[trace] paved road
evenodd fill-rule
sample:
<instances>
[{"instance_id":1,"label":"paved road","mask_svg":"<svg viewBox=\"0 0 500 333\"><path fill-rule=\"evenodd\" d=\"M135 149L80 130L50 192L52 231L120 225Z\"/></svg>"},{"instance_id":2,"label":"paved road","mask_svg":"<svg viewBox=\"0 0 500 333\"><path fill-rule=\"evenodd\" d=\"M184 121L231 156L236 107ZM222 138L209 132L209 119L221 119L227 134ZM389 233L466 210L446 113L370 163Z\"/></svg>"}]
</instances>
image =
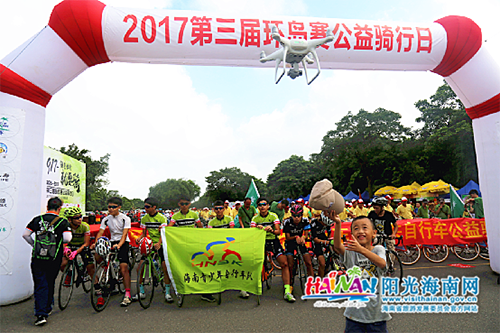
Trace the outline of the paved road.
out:
<instances>
[{"instance_id":1,"label":"paved road","mask_svg":"<svg viewBox=\"0 0 500 333\"><path fill-rule=\"evenodd\" d=\"M200 301L199 296L187 296L182 308L163 302L160 293L156 294L150 309L143 310L137 302L126 308L120 308L121 295L113 296L107 308L102 313L95 313L90 304L89 296L80 289L76 290L67 309L62 312L56 306L46 326L40 327L33 326L33 299L1 308L0 328L2 332L153 332L297 332L343 332L345 322L342 309L315 309L311 301L289 304L282 300L281 282L279 278L274 280L271 290L265 290L259 307L254 296L247 300L240 299L236 291L224 292L221 306ZM405 275L419 277L426 275L442 278L451 275L455 277L468 276L480 276L479 313L475 314L393 314L393 319L387 324L390 332L500 332L500 286L496 284L497 276L490 270L488 262L478 259L469 263L475 267L466 269L447 266L453 263L464 263L452 255L442 264L432 264L422 257L416 265L405 268Z\"/></svg>"}]
</instances>

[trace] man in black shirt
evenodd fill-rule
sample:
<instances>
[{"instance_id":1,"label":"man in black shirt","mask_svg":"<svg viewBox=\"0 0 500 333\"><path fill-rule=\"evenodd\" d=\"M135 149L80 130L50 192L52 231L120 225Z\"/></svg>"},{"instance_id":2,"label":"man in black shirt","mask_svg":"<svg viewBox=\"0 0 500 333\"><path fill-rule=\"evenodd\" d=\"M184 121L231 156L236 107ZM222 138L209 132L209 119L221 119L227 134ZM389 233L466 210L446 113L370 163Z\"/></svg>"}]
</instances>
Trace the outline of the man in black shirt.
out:
<instances>
[{"instance_id":1,"label":"man in black shirt","mask_svg":"<svg viewBox=\"0 0 500 333\"><path fill-rule=\"evenodd\" d=\"M303 209L300 205L296 205L291 208L292 216L284 221L283 226L283 232L285 235L285 245L286 249L285 253L287 256L290 273L290 277L292 275L294 264L293 258L294 252L299 247L302 253L308 276L314 276L314 273L312 265L311 257L305 245L306 234L310 228L309 220L303 216Z\"/></svg>"},{"instance_id":2,"label":"man in black shirt","mask_svg":"<svg viewBox=\"0 0 500 333\"><path fill-rule=\"evenodd\" d=\"M54 284L60 268L64 251L63 244L71 241L72 237L71 229L68 220L58 216L62 206L62 200L54 196L54 198L49 199L46 214L34 218L26 227L23 237L32 247L35 243L31 237L32 232L38 235L45 230L49 229L53 229L57 245L57 252L56 257L52 260L37 259L33 252L31 263L31 268L34 284L35 314L37 318L35 325L39 326L43 325L47 322L47 318L52 310L52 306L54 299ZM56 219L57 219L52 226L49 225Z\"/></svg>"},{"instance_id":3,"label":"man in black shirt","mask_svg":"<svg viewBox=\"0 0 500 333\"><path fill-rule=\"evenodd\" d=\"M384 209L388 202L384 197L373 198L372 205L374 210L369 213L367 217L373 220L377 229L378 233L383 233L391 238L387 242L387 248L390 250L394 250L394 240L393 240L396 236L398 230L398 226L395 218L393 214Z\"/></svg>"}]
</instances>

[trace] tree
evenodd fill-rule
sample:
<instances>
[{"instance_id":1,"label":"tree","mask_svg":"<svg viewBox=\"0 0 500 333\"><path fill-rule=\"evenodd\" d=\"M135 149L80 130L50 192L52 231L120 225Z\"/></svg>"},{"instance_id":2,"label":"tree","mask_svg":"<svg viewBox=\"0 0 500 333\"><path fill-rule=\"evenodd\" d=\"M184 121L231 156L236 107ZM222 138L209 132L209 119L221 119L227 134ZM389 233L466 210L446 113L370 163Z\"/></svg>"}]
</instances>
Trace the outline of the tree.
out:
<instances>
[{"instance_id":1,"label":"tree","mask_svg":"<svg viewBox=\"0 0 500 333\"><path fill-rule=\"evenodd\" d=\"M106 177L109 170L109 160L110 154L107 154L101 157L97 160L92 159L90 156L90 151L86 149L80 149L74 144L72 144L67 147L62 147L58 150L62 153L72 157L86 164L86 209L90 211L103 209L107 203L102 204L102 197L104 188L108 183Z\"/></svg>"},{"instance_id":2,"label":"tree","mask_svg":"<svg viewBox=\"0 0 500 333\"><path fill-rule=\"evenodd\" d=\"M312 161L307 161L301 156L292 155L289 159L280 162L268 177L267 180L268 192L271 197L276 200L283 198L296 198L309 194L315 182L316 181L321 179L316 165Z\"/></svg>"},{"instance_id":3,"label":"tree","mask_svg":"<svg viewBox=\"0 0 500 333\"><path fill-rule=\"evenodd\" d=\"M470 180L478 181L478 174L472 126L472 121L468 116L462 103L448 84L444 83L428 100L421 100L415 103L422 115L415 120L424 123L423 128L417 132L424 147L421 165L426 165L426 174L430 180L442 179L458 186L463 186Z\"/></svg>"},{"instance_id":4,"label":"tree","mask_svg":"<svg viewBox=\"0 0 500 333\"><path fill-rule=\"evenodd\" d=\"M228 201L242 200L245 196L248 190L252 178L253 179L261 195L266 195L266 186L263 181L242 171L236 167L226 168L217 171L211 171L210 176L206 177L207 186L206 191L206 195L212 203L214 200L230 200Z\"/></svg>"},{"instance_id":5,"label":"tree","mask_svg":"<svg viewBox=\"0 0 500 333\"><path fill-rule=\"evenodd\" d=\"M328 132L324 137L321 152L317 156L313 156L312 160L320 162L327 176L332 182L334 188L344 193L366 188L371 195L378 184L392 182L399 163L400 152L398 146L407 142L414 136L410 129L400 123L401 115L395 112L379 108L372 113L366 111L362 109L356 114L349 112L336 125L336 129Z\"/></svg>"},{"instance_id":6,"label":"tree","mask_svg":"<svg viewBox=\"0 0 500 333\"><path fill-rule=\"evenodd\" d=\"M190 200L194 199L200 195L200 188L195 182L191 180L179 179L166 179L168 180L159 183L149 188L149 192L148 196L156 198L159 202L160 208L168 209L172 209L177 207L178 201L181 196L185 196Z\"/></svg>"}]
</instances>

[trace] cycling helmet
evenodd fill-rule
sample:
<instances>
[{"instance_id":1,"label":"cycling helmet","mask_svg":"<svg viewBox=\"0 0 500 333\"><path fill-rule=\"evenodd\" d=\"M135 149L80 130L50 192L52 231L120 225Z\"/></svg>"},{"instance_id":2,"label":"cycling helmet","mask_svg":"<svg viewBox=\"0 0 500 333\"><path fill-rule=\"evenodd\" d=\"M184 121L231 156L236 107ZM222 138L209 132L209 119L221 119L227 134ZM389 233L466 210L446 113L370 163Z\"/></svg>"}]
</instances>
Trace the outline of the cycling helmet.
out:
<instances>
[{"instance_id":1,"label":"cycling helmet","mask_svg":"<svg viewBox=\"0 0 500 333\"><path fill-rule=\"evenodd\" d=\"M64 212L64 216L67 218L76 216L80 216L82 215L82 211L80 207L74 206L70 207L68 207Z\"/></svg>"},{"instance_id":2,"label":"cycling helmet","mask_svg":"<svg viewBox=\"0 0 500 333\"><path fill-rule=\"evenodd\" d=\"M110 251L111 245L111 243L107 237L102 237L97 240L95 249L97 254L102 257L104 257L108 255Z\"/></svg>"},{"instance_id":3,"label":"cycling helmet","mask_svg":"<svg viewBox=\"0 0 500 333\"><path fill-rule=\"evenodd\" d=\"M325 225L330 226L334 224L334 220L331 219L325 215L323 211L321 213L321 217L322 221Z\"/></svg>"},{"instance_id":4,"label":"cycling helmet","mask_svg":"<svg viewBox=\"0 0 500 333\"><path fill-rule=\"evenodd\" d=\"M372 205L376 205L384 207L385 206L388 204L388 200L384 197L377 197L372 200Z\"/></svg>"},{"instance_id":5,"label":"cycling helmet","mask_svg":"<svg viewBox=\"0 0 500 333\"><path fill-rule=\"evenodd\" d=\"M152 242L149 238L145 237L141 239L141 240L139 243L139 247L141 254L145 256L149 254L151 251L153 247L153 243Z\"/></svg>"},{"instance_id":6,"label":"cycling helmet","mask_svg":"<svg viewBox=\"0 0 500 333\"><path fill-rule=\"evenodd\" d=\"M304 211L302 206L298 205L295 205L291 207L290 212L293 215L301 215L301 216L303 215L303 211Z\"/></svg>"}]
</instances>

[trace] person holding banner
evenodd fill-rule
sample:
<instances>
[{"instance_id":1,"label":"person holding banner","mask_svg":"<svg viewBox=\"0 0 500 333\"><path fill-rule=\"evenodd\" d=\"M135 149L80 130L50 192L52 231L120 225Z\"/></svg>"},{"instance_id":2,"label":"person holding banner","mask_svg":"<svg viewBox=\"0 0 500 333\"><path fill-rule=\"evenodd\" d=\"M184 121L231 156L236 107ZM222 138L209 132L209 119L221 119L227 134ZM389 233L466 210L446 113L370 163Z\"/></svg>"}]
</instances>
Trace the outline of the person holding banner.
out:
<instances>
[{"instance_id":1,"label":"person holding banner","mask_svg":"<svg viewBox=\"0 0 500 333\"><path fill-rule=\"evenodd\" d=\"M146 214L142 217L140 225L143 231L141 236L136 241L138 245L141 240L149 235L149 237L154 245L154 248L158 253L161 259L162 269L164 273L165 291L165 299L168 303L172 303L174 301L170 293L171 282L168 273L165 261L160 231L160 227L168 224L166 217L157 211L158 202L155 198L149 197L144 200L144 207ZM143 300L146 297L142 283L139 287L138 295L133 296L133 300L138 300L140 296ZM138 276L139 274L139 268L146 257L142 257L138 267Z\"/></svg>"},{"instance_id":2,"label":"person holding banner","mask_svg":"<svg viewBox=\"0 0 500 333\"><path fill-rule=\"evenodd\" d=\"M184 195L180 195L178 202L178 206L180 207L180 211L176 212L171 218L170 222L167 227L177 226L178 227L199 228L203 228L203 224L201 222L197 213L189 209L191 202L189 198ZM201 297L202 300L209 302L216 302L215 298L210 294L203 294Z\"/></svg>"},{"instance_id":3,"label":"person holding banner","mask_svg":"<svg viewBox=\"0 0 500 333\"><path fill-rule=\"evenodd\" d=\"M281 233L280 226L280 221L278 217L275 213L269 212L269 204L267 199L261 197L257 201L257 203L259 214L253 217L250 227L256 227L267 232L266 236L265 251L269 251L273 253L281 268L282 277L284 288L284 299L288 302L295 302L296 300L291 292L290 283L290 274L286 257L284 254L283 248L280 243L277 237Z\"/></svg>"}]
</instances>

